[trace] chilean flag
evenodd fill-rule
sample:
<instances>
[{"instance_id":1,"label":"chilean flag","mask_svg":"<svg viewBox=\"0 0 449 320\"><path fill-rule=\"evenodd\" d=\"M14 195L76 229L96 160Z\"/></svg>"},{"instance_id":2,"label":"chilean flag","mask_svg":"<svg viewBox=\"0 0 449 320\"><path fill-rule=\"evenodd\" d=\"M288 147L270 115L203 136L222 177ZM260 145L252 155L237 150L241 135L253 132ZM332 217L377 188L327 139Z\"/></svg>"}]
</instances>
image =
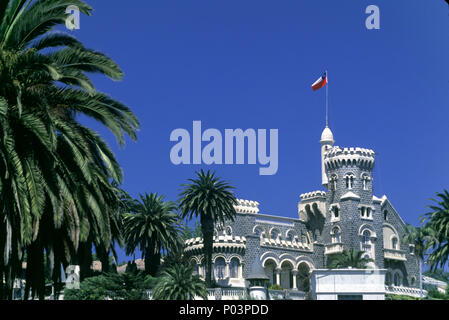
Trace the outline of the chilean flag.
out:
<instances>
[{"instance_id":1,"label":"chilean flag","mask_svg":"<svg viewBox=\"0 0 449 320\"><path fill-rule=\"evenodd\" d=\"M312 85L312 89L315 91L323 87L328 83L327 76L327 72L323 72L325 73Z\"/></svg>"}]
</instances>

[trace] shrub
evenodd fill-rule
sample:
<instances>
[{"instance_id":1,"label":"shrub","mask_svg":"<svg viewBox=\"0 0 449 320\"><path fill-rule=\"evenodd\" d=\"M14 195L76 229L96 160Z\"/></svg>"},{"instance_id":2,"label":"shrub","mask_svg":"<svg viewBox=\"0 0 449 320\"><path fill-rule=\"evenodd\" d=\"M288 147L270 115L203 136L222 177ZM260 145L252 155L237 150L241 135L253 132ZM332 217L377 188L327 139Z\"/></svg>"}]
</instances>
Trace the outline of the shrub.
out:
<instances>
[{"instance_id":1,"label":"shrub","mask_svg":"<svg viewBox=\"0 0 449 320\"><path fill-rule=\"evenodd\" d=\"M271 290L283 290L285 289L281 286L277 284L273 284L268 288Z\"/></svg>"}]
</instances>

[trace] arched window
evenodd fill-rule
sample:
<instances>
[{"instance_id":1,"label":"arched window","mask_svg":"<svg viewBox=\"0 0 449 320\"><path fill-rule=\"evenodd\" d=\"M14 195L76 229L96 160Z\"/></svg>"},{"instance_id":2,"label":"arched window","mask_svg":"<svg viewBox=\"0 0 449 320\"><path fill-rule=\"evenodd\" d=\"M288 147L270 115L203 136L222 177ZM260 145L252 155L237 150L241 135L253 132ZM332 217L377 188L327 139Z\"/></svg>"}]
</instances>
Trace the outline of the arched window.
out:
<instances>
[{"instance_id":1,"label":"arched window","mask_svg":"<svg viewBox=\"0 0 449 320\"><path fill-rule=\"evenodd\" d=\"M363 233L363 244L368 245L372 242L370 240L371 234L369 230L365 230Z\"/></svg>"},{"instance_id":2,"label":"arched window","mask_svg":"<svg viewBox=\"0 0 449 320\"><path fill-rule=\"evenodd\" d=\"M227 228L226 226L226 235L228 236L232 236L232 229L229 225Z\"/></svg>"},{"instance_id":3,"label":"arched window","mask_svg":"<svg viewBox=\"0 0 449 320\"><path fill-rule=\"evenodd\" d=\"M388 211L386 210L383 211L384 221L387 221L388 219Z\"/></svg>"},{"instance_id":4,"label":"arched window","mask_svg":"<svg viewBox=\"0 0 449 320\"><path fill-rule=\"evenodd\" d=\"M239 266L240 264L239 259L234 257L234 258L231 259L230 264L230 277L233 278L239 278Z\"/></svg>"},{"instance_id":5,"label":"arched window","mask_svg":"<svg viewBox=\"0 0 449 320\"><path fill-rule=\"evenodd\" d=\"M402 282L401 284L401 277L399 273L395 273L394 278L394 286L401 286Z\"/></svg>"},{"instance_id":6,"label":"arched window","mask_svg":"<svg viewBox=\"0 0 449 320\"><path fill-rule=\"evenodd\" d=\"M363 186L363 190L368 190L368 183L370 179L368 175L367 174L363 174L362 179Z\"/></svg>"},{"instance_id":7,"label":"arched window","mask_svg":"<svg viewBox=\"0 0 449 320\"><path fill-rule=\"evenodd\" d=\"M293 232L292 231L288 231L290 232L287 232L287 238L286 236L287 241L293 242L294 238Z\"/></svg>"},{"instance_id":8,"label":"arched window","mask_svg":"<svg viewBox=\"0 0 449 320\"><path fill-rule=\"evenodd\" d=\"M398 239L395 237L393 237L392 240L392 249L397 250L398 250Z\"/></svg>"},{"instance_id":9,"label":"arched window","mask_svg":"<svg viewBox=\"0 0 449 320\"><path fill-rule=\"evenodd\" d=\"M226 263L224 259L225 258L220 257L216 258L214 265L216 279L221 280L225 279L226 275L225 274Z\"/></svg>"},{"instance_id":10,"label":"arched window","mask_svg":"<svg viewBox=\"0 0 449 320\"><path fill-rule=\"evenodd\" d=\"M392 284L392 276L390 272L387 272L385 278L385 284L389 286Z\"/></svg>"},{"instance_id":11,"label":"arched window","mask_svg":"<svg viewBox=\"0 0 449 320\"><path fill-rule=\"evenodd\" d=\"M191 265L193 272L194 275L198 275L199 273L199 267L195 260L191 260Z\"/></svg>"},{"instance_id":12,"label":"arched window","mask_svg":"<svg viewBox=\"0 0 449 320\"><path fill-rule=\"evenodd\" d=\"M280 234L278 230L277 229L273 229L272 231L271 229L271 239L276 240L277 240Z\"/></svg>"},{"instance_id":13,"label":"arched window","mask_svg":"<svg viewBox=\"0 0 449 320\"><path fill-rule=\"evenodd\" d=\"M415 286L416 282L416 278L413 276L411 279L411 286Z\"/></svg>"},{"instance_id":14,"label":"arched window","mask_svg":"<svg viewBox=\"0 0 449 320\"><path fill-rule=\"evenodd\" d=\"M353 188L354 184L354 175L352 173L345 175L346 188L350 190Z\"/></svg>"},{"instance_id":15,"label":"arched window","mask_svg":"<svg viewBox=\"0 0 449 320\"><path fill-rule=\"evenodd\" d=\"M332 230L332 243L341 243L341 235L340 228L338 227L334 227Z\"/></svg>"}]
</instances>

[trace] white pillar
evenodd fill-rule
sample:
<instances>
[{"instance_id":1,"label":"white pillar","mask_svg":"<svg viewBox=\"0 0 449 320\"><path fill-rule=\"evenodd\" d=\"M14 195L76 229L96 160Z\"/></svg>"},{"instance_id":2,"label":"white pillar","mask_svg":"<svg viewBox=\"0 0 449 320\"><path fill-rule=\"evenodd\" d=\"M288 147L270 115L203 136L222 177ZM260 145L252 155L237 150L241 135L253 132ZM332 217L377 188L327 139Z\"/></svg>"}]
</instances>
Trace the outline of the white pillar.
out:
<instances>
[{"instance_id":1,"label":"white pillar","mask_svg":"<svg viewBox=\"0 0 449 320\"><path fill-rule=\"evenodd\" d=\"M276 284L279 285L281 284L281 270L280 268L276 268L275 272L276 274Z\"/></svg>"},{"instance_id":2,"label":"white pillar","mask_svg":"<svg viewBox=\"0 0 449 320\"><path fill-rule=\"evenodd\" d=\"M228 262L226 262L225 277L226 278L230 278L230 263Z\"/></svg>"},{"instance_id":3,"label":"white pillar","mask_svg":"<svg viewBox=\"0 0 449 320\"><path fill-rule=\"evenodd\" d=\"M292 271L293 279L293 288L291 288L296 290L297 288L298 290L297 285L297 277L298 271L294 270Z\"/></svg>"}]
</instances>

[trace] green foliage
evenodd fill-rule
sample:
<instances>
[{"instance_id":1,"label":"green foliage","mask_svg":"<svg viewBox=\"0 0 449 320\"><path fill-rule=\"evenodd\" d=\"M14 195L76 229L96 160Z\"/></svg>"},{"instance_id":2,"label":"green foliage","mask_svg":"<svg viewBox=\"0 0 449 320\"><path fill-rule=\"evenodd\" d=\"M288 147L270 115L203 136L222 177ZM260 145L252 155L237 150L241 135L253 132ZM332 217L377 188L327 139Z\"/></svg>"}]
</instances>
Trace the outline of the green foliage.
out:
<instances>
[{"instance_id":1,"label":"green foliage","mask_svg":"<svg viewBox=\"0 0 449 320\"><path fill-rule=\"evenodd\" d=\"M200 237L198 238L203 238L203 233L201 229L201 224L198 219L197 221L196 219L194 226L193 237L197 238Z\"/></svg>"},{"instance_id":2,"label":"green foliage","mask_svg":"<svg viewBox=\"0 0 449 320\"><path fill-rule=\"evenodd\" d=\"M184 242L189 239L193 238L193 231L190 226L189 226L187 222L183 225L183 226L181 230L180 238L181 238L183 242Z\"/></svg>"},{"instance_id":3,"label":"green foliage","mask_svg":"<svg viewBox=\"0 0 449 320\"><path fill-rule=\"evenodd\" d=\"M364 253L363 251L357 251L352 248L349 250L343 250L343 252L330 255L327 262L327 267L330 269L340 269L349 267L359 269L365 269L367 264L373 261L371 258L363 257Z\"/></svg>"},{"instance_id":4,"label":"green foliage","mask_svg":"<svg viewBox=\"0 0 449 320\"><path fill-rule=\"evenodd\" d=\"M433 271L438 268L443 268L447 265L449 256L449 192L445 190L441 193L436 193L439 200L431 199L435 204L428 207L433 211L426 214L423 220L428 228L434 232L433 238L428 242L427 247L432 249L428 257L427 262Z\"/></svg>"},{"instance_id":5,"label":"green foliage","mask_svg":"<svg viewBox=\"0 0 449 320\"><path fill-rule=\"evenodd\" d=\"M232 191L233 186L217 177L208 170L206 173L202 170L196 173L196 179L189 179L190 183L183 185L183 189L179 196L180 210L181 217L190 219L199 217L200 221L203 238L206 271L205 279L208 287L212 284L211 273L214 225L217 224L223 224L228 220L234 221L236 213L234 206L238 203Z\"/></svg>"},{"instance_id":6,"label":"green foliage","mask_svg":"<svg viewBox=\"0 0 449 320\"><path fill-rule=\"evenodd\" d=\"M273 284L269 286L269 289L272 290L283 290L285 289L281 286L277 284Z\"/></svg>"},{"instance_id":7,"label":"green foliage","mask_svg":"<svg viewBox=\"0 0 449 320\"><path fill-rule=\"evenodd\" d=\"M198 275L193 275L192 269L190 266L183 264L177 264L166 269L162 274L156 286L153 291L153 299L158 300L193 300L195 296L198 296L207 299L207 292L205 284Z\"/></svg>"},{"instance_id":8,"label":"green foliage","mask_svg":"<svg viewBox=\"0 0 449 320\"><path fill-rule=\"evenodd\" d=\"M161 250L175 250L181 246L179 235L180 224L179 223L179 218L175 211L177 207L175 203L170 201L164 201L164 197L153 193L149 194L145 193L145 195L140 195L140 201L136 200L130 202L129 206L130 212L124 215L123 224L123 234L126 247L126 251L128 255L133 254L138 246L142 251L145 262L145 272L154 276L157 274L159 268L161 255Z\"/></svg>"},{"instance_id":9,"label":"green foliage","mask_svg":"<svg viewBox=\"0 0 449 320\"><path fill-rule=\"evenodd\" d=\"M82 277L89 271L92 260L91 253L93 246L102 261L107 261L115 243L120 242L119 220L119 200L117 194L117 184L121 183L123 176L121 169L112 151L98 134L78 121L81 115L98 121L113 133L121 146L125 143L125 134L135 140L139 122L129 108L105 94L97 91L89 77L93 73L103 75L115 80L122 80L123 73L117 64L102 53L87 48L68 33L50 33L54 28L64 24L68 15L65 11L69 5L76 5L83 14L90 15L92 8L82 0L1 0L0 5L0 280L0 298L11 298L14 278L20 277L22 257L27 254L26 292L43 299L45 294L45 263L48 263L48 273L53 282L60 282L60 265L80 264ZM48 252L48 258L44 258L44 252ZM106 269L110 264L104 263Z\"/></svg>"},{"instance_id":10,"label":"green foliage","mask_svg":"<svg viewBox=\"0 0 449 320\"><path fill-rule=\"evenodd\" d=\"M390 294L385 294L385 300L421 300L423 299L409 296L402 295Z\"/></svg>"},{"instance_id":11,"label":"green foliage","mask_svg":"<svg viewBox=\"0 0 449 320\"><path fill-rule=\"evenodd\" d=\"M428 290L428 297L432 299L443 300L449 300L449 294L447 293L442 293L435 288L432 288Z\"/></svg>"},{"instance_id":12,"label":"green foliage","mask_svg":"<svg viewBox=\"0 0 449 320\"><path fill-rule=\"evenodd\" d=\"M148 298L146 291L154 285L154 278L147 278L141 273L136 274L128 273L116 274L115 272L94 277L87 278L80 283L80 289L66 289L64 292L64 300L103 300L107 299L116 300L143 300Z\"/></svg>"}]
</instances>

